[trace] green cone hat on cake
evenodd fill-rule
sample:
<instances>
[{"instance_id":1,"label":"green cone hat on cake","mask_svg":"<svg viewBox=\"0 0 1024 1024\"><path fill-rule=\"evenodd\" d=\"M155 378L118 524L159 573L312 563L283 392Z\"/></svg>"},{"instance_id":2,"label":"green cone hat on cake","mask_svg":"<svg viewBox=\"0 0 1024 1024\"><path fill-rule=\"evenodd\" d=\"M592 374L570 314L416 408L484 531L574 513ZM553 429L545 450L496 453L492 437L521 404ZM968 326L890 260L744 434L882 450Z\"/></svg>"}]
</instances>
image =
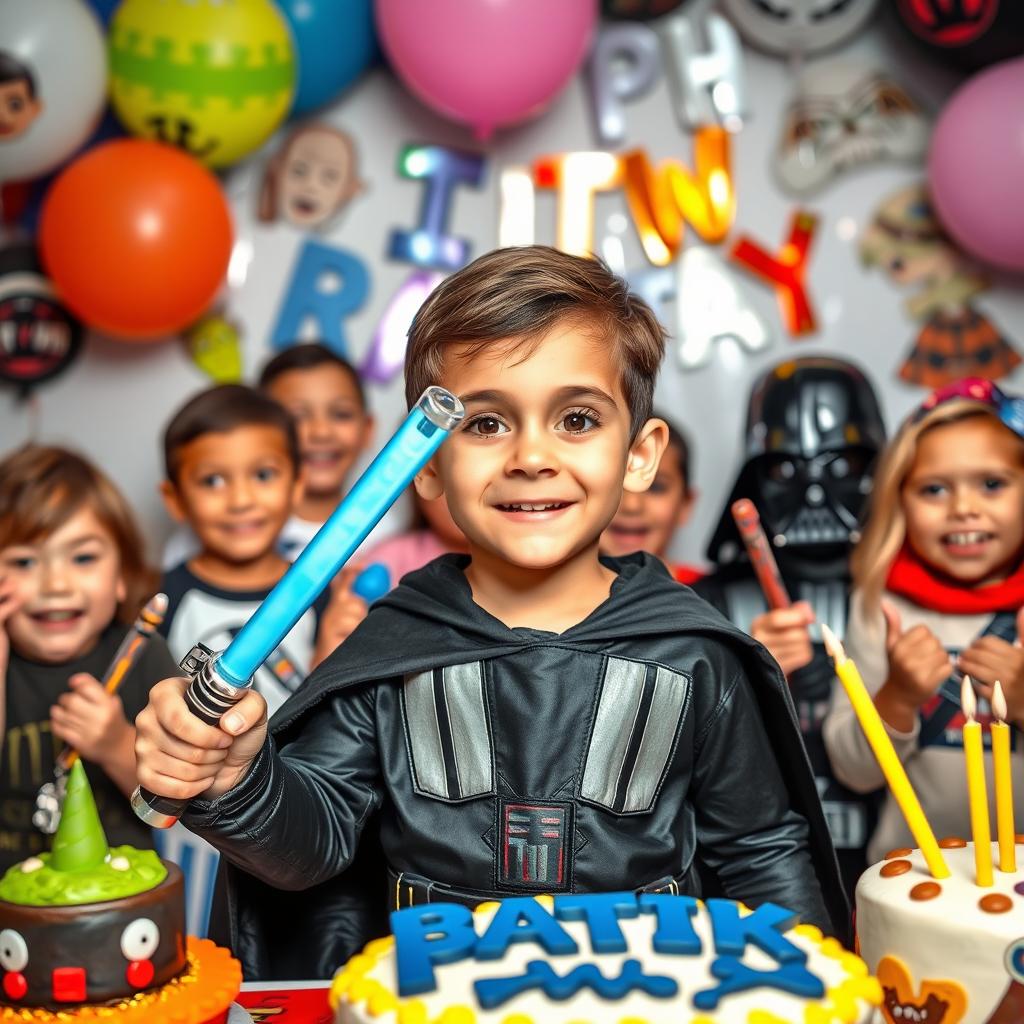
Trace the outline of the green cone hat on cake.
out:
<instances>
[{"instance_id":1,"label":"green cone hat on cake","mask_svg":"<svg viewBox=\"0 0 1024 1024\"><path fill-rule=\"evenodd\" d=\"M93 869L102 864L109 853L108 843L102 827L92 792L82 762L78 759L70 773L60 823L54 838L50 866L59 871L73 872Z\"/></svg>"}]
</instances>

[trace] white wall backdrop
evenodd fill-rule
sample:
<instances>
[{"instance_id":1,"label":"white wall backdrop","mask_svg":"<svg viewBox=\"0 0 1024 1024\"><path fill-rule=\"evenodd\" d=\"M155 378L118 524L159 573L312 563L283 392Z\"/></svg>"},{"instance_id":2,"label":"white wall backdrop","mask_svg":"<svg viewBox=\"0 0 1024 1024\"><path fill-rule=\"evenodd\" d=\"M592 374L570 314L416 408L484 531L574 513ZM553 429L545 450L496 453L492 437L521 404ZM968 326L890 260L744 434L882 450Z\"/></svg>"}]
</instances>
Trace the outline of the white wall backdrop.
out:
<instances>
[{"instance_id":1,"label":"white wall backdrop","mask_svg":"<svg viewBox=\"0 0 1024 1024\"><path fill-rule=\"evenodd\" d=\"M745 401L750 382L764 368L788 356L825 352L854 359L868 371L880 393L890 427L924 395L896 379L896 372L919 328L901 308L906 298L879 271L860 267L856 238L880 201L900 186L923 179L923 167L875 165L838 178L804 205L822 218L810 259L808 281L819 319L819 332L799 341L785 334L772 290L749 278L745 284L772 331L772 345L754 357L732 345L720 346L709 366L684 374L672 350L660 379L656 400L688 429L695 442L696 484L701 493L693 522L677 539L675 555L698 562L739 463ZM451 211L451 232L470 240L474 256L497 244L498 172L505 165L529 163L545 154L598 148L580 75L542 116L481 146L464 130L439 118L412 98L385 67L373 71L320 118L346 130L358 141L362 178L369 186L320 240L357 253L372 273L371 292L363 309L346 322L353 358L359 362L387 302L412 269L385 258L391 228L416 225L423 185L400 178L395 169L399 150L407 142L434 143L483 152L488 160L481 189L458 188ZM79 360L63 376L39 388L31 402L19 402L11 391L0 392L0 449L5 451L29 439L74 445L102 465L132 500L156 550L169 527L157 497L160 433L168 415L186 396L208 384L178 338L143 346L91 335ZM770 163L795 78L791 66L747 48L744 54L752 115L734 142L734 175L739 203L736 222L722 253L739 233L750 234L773 253L784 240L796 201L776 186ZM224 176L235 218L237 244L250 245L252 258L243 282L225 291L225 311L243 328L245 372L250 378L270 353L268 337L290 276L292 261L307 236L283 222L265 226L254 219L262 163L278 143L272 139L265 150ZM894 74L933 116L963 78L917 52L887 16L880 16L849 45L827 57L861 58ZM626 149L642 145L654 161L673 156L692 166L692 140L678 128L664 76L648 95L628 105ZM1024 292L1021 282L1003 278L977 302L1010 339L1024 346ZM646 263L633 228L621 193L599 196L596 212L597 237L627 225L622 235L627 267L642 267ZM383 386L370 385L370 398L379 423L378 442L382 442L404 413L400 379ZM536 240L554 242L555 197L538 193ZM402 528L406 512L395 510L378 529L380 534ZM687 14L708 6L701 0L684 8ZM690 230L685 245L700 241Z\"/></svg>"}]
</instances>

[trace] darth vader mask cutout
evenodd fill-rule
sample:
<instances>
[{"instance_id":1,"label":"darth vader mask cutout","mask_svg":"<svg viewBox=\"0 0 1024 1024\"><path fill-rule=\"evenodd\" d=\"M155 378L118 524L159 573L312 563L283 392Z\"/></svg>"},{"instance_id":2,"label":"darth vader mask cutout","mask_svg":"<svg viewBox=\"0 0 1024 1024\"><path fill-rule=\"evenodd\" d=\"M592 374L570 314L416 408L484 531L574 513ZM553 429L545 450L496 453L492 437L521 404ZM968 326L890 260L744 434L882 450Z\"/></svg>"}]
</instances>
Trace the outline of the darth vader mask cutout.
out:
<instances>
[{"instance_id":1,"label":"darth vader mask cutout","mask_svg":"<svg viewBox=\"0 0 1024 1024\"><path fill-rule=\"evenodd\" d=\"M750 498L758 509L766 533L775 547L786 550L790 557L816 560L845 556L849 544L857 539L858 523L871 482L874 461L885 443L885 431L876 396L868 379L854 364L824 356L808 356L779 364L764 373L753 385L748 404L744 462L708 547L708 560L721 566L742 556L742 547L729 506L738 498Z\"/></svg>"},{"instance_id":2,"label":"darth vader mask cutout","mask_svg":"<svg viewBox=\"0 0 1024 1024\"><path fill-rule=\"evenodd\" d=\"M807 71L787 111L776 162L779 179L788 190L799 195L807 195L825 186L832 178L860 165L887 160L911 162L924 160L930 128L919 107L899 83L886 74L858 64L826 61Z\"/></svg>"},{"instance_id":3,"label":"darth vader mask cutout","mask_svg":"<svg viewBox=\"0 0 1024 1024\"><path fill-rule=\"evenodd\" d=\"M858 523L871 483L870 470L874 453L863 448L849 447L822 453L812 458L793 456L770 456L758 461L756 472L762 507L762 522L775 547L842 545L858 539Z\"/></svg>"},{"instance_id":4,"label":"darth vader mask cutout","mask_svg":"<svg viewBox=\"0 0 1024 1024\"><path fill-rule=\"evenodd\" d=\"M808 55L834 47L860 30L875 10L878 0L723 0L723 9L749 44L770 53L787 57L797 54Z\"/></svg>"}]
</instances>

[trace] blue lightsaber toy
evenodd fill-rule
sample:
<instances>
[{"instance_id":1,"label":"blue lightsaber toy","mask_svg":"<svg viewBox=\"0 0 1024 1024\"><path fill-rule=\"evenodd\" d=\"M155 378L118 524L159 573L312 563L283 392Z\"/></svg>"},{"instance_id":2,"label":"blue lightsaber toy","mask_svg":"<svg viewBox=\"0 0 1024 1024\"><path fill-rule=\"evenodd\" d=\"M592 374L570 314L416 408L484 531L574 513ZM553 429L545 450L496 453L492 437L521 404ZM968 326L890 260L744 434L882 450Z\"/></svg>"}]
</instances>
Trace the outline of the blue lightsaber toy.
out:
<instances>
[{"instance_id":1,"label":"blue lightsaber toy","mask_svg":"<svg viewBox=\"0 0 1024 1024\"><path fill-rule=\"evenodd\" d=\"M193 714L210 725L218 726L222 715L248 692L257 671L434 453L464 417L464 409L458 398L442 387L428 387L395 434L370 465L338 507L223 652L215 652L198 643L180 663L182 670L192 678L184 700ZM180 817L189 801L160 797L139 786L130 801L136 814L151 827L170 828Z\"/></svg>"}]
</instances>

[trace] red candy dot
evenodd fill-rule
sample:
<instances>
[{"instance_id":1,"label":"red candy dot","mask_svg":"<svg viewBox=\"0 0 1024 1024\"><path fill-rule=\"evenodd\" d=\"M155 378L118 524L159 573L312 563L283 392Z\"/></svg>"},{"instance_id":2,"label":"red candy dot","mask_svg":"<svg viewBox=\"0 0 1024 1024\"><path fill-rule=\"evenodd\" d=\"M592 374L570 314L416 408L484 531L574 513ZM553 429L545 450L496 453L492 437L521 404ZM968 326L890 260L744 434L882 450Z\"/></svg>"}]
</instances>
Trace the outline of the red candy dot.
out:
<instances>
[{"instance_id":1,"label":"red candy dot","mask_svg":"<svg viewBox=\"0 0 1024 1024\"><path fill-rule=\"evenodd\" d=\"M126 973L126 978L130 986L139 989L144 988L150 984L154 976L154 967L150 960L132 961L128 967Z\"/></svg>"},{"instance_id":2,"label":"red candy dot","mask_svg":"<svg viewBox=\"0 0 1024 1024\"><path fill-rule=\"evenodd\" d=\"M3 989L8 998L15 1000L20 1000L26 995L28 986L24 975L18 972L9 972L5 974L3 981Z\"/></svg>"}]
</instances>

